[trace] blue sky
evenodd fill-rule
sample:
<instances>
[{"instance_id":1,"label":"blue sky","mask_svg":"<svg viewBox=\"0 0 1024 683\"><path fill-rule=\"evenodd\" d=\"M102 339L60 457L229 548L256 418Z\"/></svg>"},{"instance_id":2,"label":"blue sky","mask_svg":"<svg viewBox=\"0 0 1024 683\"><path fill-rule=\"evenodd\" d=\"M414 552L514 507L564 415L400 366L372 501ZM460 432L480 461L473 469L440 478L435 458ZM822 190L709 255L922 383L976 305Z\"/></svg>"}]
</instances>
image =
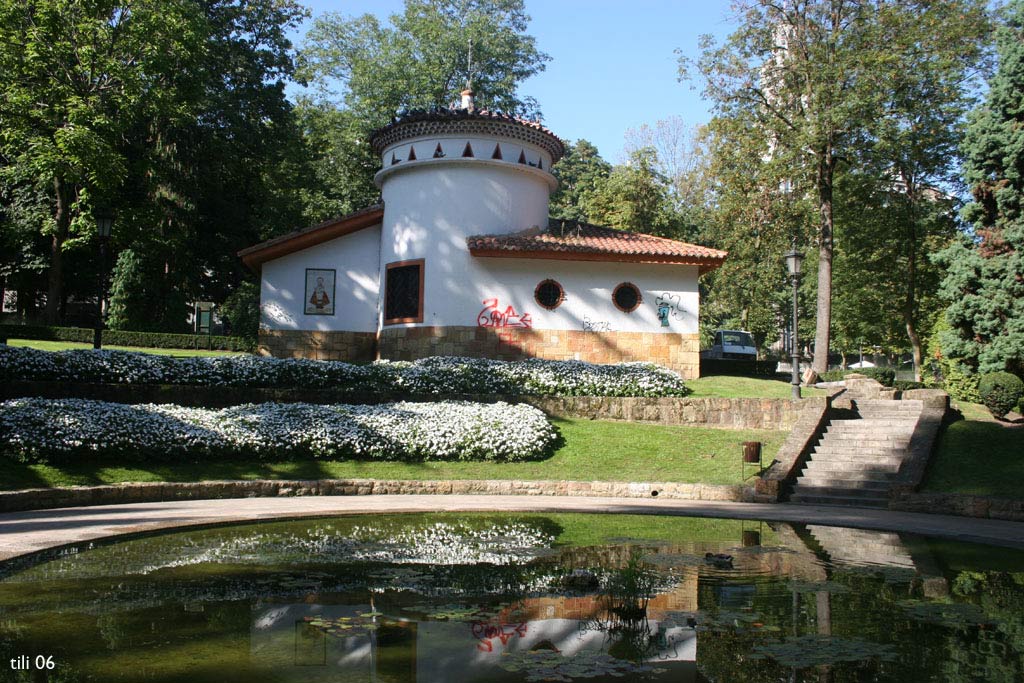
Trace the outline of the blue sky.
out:
<instances>
[{"instance_id":1,"label":"blue sky","mask_svg":"<svg viewBox=\"0 0 1024 683\"><path fill-rule=\"evenodd\" d=\"M699 35L709 32L723 39L730 31L728 1L665 0L526 0L527 13L533 18L528 31L537 39L539 49L552 56L545 72L525 82L520 94L537 98L547 126L565 140L587 139L597 146L603 157L613 162L621 162L625 130L677 115L689 124L704 123L709 117L707 104L701 99L699 87L677 81L677 47L687 56L696 56ZM369 12L384 18L401 10L402 0L304 0L315 16L332 11L355 17ZM296 36L296 44L301 46L301 36Z\"/></svg>"}]
</instances>

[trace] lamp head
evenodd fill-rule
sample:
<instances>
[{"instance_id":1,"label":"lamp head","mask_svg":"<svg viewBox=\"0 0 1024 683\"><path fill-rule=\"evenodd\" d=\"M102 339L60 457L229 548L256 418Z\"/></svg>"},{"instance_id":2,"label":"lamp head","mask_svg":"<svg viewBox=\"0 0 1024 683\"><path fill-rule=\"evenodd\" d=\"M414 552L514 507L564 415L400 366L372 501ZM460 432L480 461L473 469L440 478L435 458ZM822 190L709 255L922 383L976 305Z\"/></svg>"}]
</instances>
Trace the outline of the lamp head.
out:
<instances>
[{"instance_id":1,"label":"lamp head","mask_svg":"<svg viewBox=\"0 0 1024 683\"><path fill-rule=\"evenodd\" d=\"M801 273L803 255L795 249L794 249L783 257L790 276L793 277L798 277Z\"/></svg>"},{"instance_id":2,"label":"lamp head","mask_svg":"<svg viewBox=\"0 0 1024 683\"><path fill-rule=\"evenodd\" d=\"M94 211L94 219L96 223L98 236L102 238L108 238L111 236L114 219L114 215L112 211L108 209L98 209Z\"/></svg>"}]
</instances>

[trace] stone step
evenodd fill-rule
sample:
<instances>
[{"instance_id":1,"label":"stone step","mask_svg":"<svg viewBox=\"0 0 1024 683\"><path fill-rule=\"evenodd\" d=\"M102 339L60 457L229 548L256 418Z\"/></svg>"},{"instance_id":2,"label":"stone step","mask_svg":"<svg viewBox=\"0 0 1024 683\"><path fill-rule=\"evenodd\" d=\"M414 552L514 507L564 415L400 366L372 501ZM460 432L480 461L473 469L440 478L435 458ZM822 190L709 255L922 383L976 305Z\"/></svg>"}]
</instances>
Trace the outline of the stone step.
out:
<instances>
[{"instance_id":1,"label":"stone step","mask_svg":"<svg viewBox=\"0 0 1024 683\"><path fill-rule=\"evenodd\" d=\"M844 473L841 477L835 475L829 476L820 471L810 475L804 474L796 485L797 489L803 486L816 487L839 488L868 491L887 491L891 489L892 481L866 478L847 477Z\"/></svg>"},{"instance_id":2,"label":"stone step","mask_svg":"<svg viewBox=\"0 0 1024 683\"><path fill-rule=\"evenodd\" d=\"M804 504L833 505L842 506L884 508L888 506L888 497L873 497L854 495L820 495L812 493L808 488L805 492L791 494L790 502Z\"/></svg>"},{"instance_id":3,"label":"stone step","mask_svg":"<svg viewBox=\"0 0 1024 683\"><path fill-rule=\"evenodd\" d=\"M879 532L831 527L820 525L807 525L807 529L834 563L882 565L913 569L915 563L897 533Z\"/></svg>"},{"instance_id":4,"label":"stone step","mask_svg":"<svg viewBox=\"0 0 1024 683\"><path fill-rule=\"evenodd\" d=\"M910 413L919 412L923 409L923 405L918 402L914 403L901 401L895 402L886 401L876 402L855 399L853 403L853 409L859 412L870 411L882 413Z\"/></svg>"},{"instance_id":5,"label":"stone step","mask_svg":"<svg viewBox=\"0 0 1024 683\"><path fill-rule=\"evenodd\" d=\"M823 436L823 441L830 441L834 442L838 445L848 445L855 444L867 446L874 446L894 448L906 448L910 441L909 436L891 435L861 434L850 432L837 432L826 431Z\"/></svg>"},{"instance_id":6,"label":"stone step","mask_svg":"<svg viewBox=\"0 0 1024 683\"><path fill-rule=\"evenodd\" d=\"M811 457L818 456L819 459L844 459L869 461L874 460L889 460L902 461L905 457L905 449L882 448L854 445L843 446L833 443L831 444L820 444L811 451Z\"/></svg>"},{"instance_id":7,"label":"stone step","mask_svg":"<svg viewBox=\"0 0 1024 683\"><path fill-rule=\"evenodd\" d=\"M812 477L841 478L855 480L886 482L890 483L895 481L898 470L894 468L884 470L874 467L845 466L848 463L825 463L820 461L816 464L808 463L801 473L801 477Z\"/></svg>"},{"instance_id":8,"label":"stone step","mask_svg":"<svg viewBox=\"0 0 1024 683\"><path fill-rule=\"evenodd\" d=\"M829 471L835 471L860 472L865 474L857 476L869 477L873 472L878 472L880 477L889 478L897 472L901 462L876 461L850 460L838 460L826 458L810 460L805 464L804 472Z\"/></svg>"},{"instance_id":9,"label":"stone step","mask_svg":"<svg viewBox=\"0 0 1024 683\"><path fill-rule=\"evenodd\" d=\"M864 430L871 429L886 429L891 428L912 429L916 424L916 419L893 419L889 418L869 419L860 418L862 419L842 420L831 420L828 426L843 429Z\"/></svg>"},{"instance_id":10,"label":"stone step","mask_svg":"<svg viewBox=\"0 0 1024 683\"><path fill-rule=\"evenodd\" d=\"M911 434L910 429L904 430L899 427L849 427L845 425L827 425L823 433L833 435L837 438L864 438L882 441L895 441L909 439Z\"/></svg>"},{"instance_id":11,"label":"stone step","mask_svg":"<svg viewBox=\"0 0 1024 683\"><path fill-rule=\"evenodd\" d=\"M864 424L894 426L914 426L919 419L919 415L882 415L862 414L859 418L843 421L849 424Z\"/></svg>"},{"instance_id":12,"label":"stone step","mask_svg":"<svg viewBox=\"0 0 1024 683\"><path fill-rule=\"evenodd\" d=\"M887 533L878 539L868 536L825 534L814 533L815 538L822 545L828 547L833 555L841 554L848 557L890 555L906 555L906 548L896 535L891 538Z\"/></svg>"},{"instance_id":13,"label":"stone step","mask_svg":"<svg viewBox=\"0 0 1024 683\"><path fill-rule=\"evenodd\" d=\"M818 461L813 467L810 464L804 469L813 472L835 472L846 473L861 472L870 473L879 476L891 475L894 477L898 474L901 463L869 463L846 461Z\"/></svg>"},{"instance_id":14,"label":"stone step","mask_svg":"<svg viewBox=\"0 0 1024 683\"><path fill-rule=\"evenodd\" d=\"M918 409L902 410L891 410L869 407L858 407L852 412L861 419L871 418L878 419L915 419L920 415L922 411Z\"/></svg>"},{"instance_id":15,"label":"stone step","mask_svg":"<svg viewBox=\"0 0 1024 683\"><path fill-rule=\"evenodd\" d=\"M855 398L854 401L857 406L862 407L877 407L907 410L923 408L923 402L919 400L897 400L875 399Z\"/></svg>"},{"instance_id":16,"label":"stone step","mask_svg":"<svg viewBox=\"0 0 1024 683\"><path fill-rule=\"evenodd\" d=\"M900 455L869 453L850 453L820 452L814 451L807 462L824 463L836 463L847 464L851 466L858 466L862 465L866 467L883 466L898 466L903 464L904 458Z\"/></svg>"}]
</instances>

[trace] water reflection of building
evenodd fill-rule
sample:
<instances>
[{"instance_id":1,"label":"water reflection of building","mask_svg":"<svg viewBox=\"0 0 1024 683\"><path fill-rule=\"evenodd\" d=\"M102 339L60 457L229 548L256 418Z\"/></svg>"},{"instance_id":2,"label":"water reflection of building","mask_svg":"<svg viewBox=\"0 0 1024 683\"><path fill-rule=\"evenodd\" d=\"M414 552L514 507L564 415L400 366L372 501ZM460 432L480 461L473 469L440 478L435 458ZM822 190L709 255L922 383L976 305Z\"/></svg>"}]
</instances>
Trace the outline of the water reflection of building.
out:
<instances>
[{"instance_id":1,"label":"water reflection of building","mask_svg":"<svg viewBox=\"0 0 1024 683\"><path fill-rule=\"evenodd\" d=\"M604 599L595 594L536 597L518 601L485 620L467 621L457 615L446 621L416 613L413 595L382 596L373 604L259 604L252 613L251 652L258 663L276 672L279 681L369 681L383 683L511 682L523 680L524 674L502 667L502 662L525 652L552 652L586 669L594 657L608 654L628 660L630 655L621 638L596 627L596 621L606 615ZM773 547L760 548L760 533L750 548L735 548L722 543L665 548L646 558L663 566L690 564L678 574L679 582L655 596L648 605L645 661L664 672L643 677L652 681L705 681L697 669L698 657L714 670L735 645L726 634L711 632L697 634L680 615L697 612L738 614L758 612L778 597L778 577L792 580L792 615L763 615L792 624L807 622L820 635L832 634L832 596L826 587L837 567L916 573L927 581L929 571L919 550L911 552L898 536L827 528L778 525L773 528ZM306 618L353 619L352 636L309 627ZM705 551L735 553L729 569L699 562ZM373 614L374 631L360 630L358 624L365 614ZM849 548L863 535L876 544L859 546L864 553ZM631 678L588 676L583 680L599 682ZM433 610L458 612L460 605L434 605ZM586 557L567 564L587 566ZM617 559L606 553L604 561Z\"/></svg>"},{"instance_id":2,"label":"water reflection of building","mask_svg":"<svg viewBox=\"0 0 1024 683\"><path fill-rule=\"evenodd\" d=\"M607 653L622 655L621 639L596 626L606 607L597 595L528 598L484 621L407 619L400 605L262 604L254 609L251 633L251 652L256 659L275 670L280 681L370 681L382 683L447 683L451 681L522 681L522 674L502 668L503 659L516 653L545 651L557 653L586 669L594 657ZM696 681L696 631L668 620L669 614L696 610L697 577L695 572L673 590L654 597L648 608L645 661L666 671L650 680ZM318 618L340 624L350 619L349 637L343 629L330 634L319 628L310 627L307 619ZM364 627L372 622L372 631Z\"/></svg>"}]
</instances>

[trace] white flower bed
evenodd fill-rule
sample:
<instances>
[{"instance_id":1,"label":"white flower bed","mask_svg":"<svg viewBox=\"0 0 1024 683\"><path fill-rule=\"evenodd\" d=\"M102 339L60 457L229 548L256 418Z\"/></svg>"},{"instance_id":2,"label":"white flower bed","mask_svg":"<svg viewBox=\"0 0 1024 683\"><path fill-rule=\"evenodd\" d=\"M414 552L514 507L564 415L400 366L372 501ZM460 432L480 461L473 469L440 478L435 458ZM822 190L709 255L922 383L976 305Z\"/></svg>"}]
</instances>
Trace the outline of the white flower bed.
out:
<instances>
[{"instance_id":1,"label":"white flower bed","mask_svg":"<svg viewBox=\"0 0 1024 683\"><path fill-rule=\"evenodd\" d=\"M83 350L52 352L0 345L0 380L28 380L113 383L327 389L357 393L471 394L633 396L681 396L687 393L682 378L674 372L649 363L595 364L578 361L550 361L535 359L513 362L457 357L432 357L413 362L379 362L367 365L298 359L275 359L249 355L181 358L132 352Z\"/></svg>"},{"instance_id":2,"label":"white flower bed","mask_svg":"<svg viewBox=\"0 0 1024 683\"><path fill-rule=\"evenodd\" d=\"M294 457L394 460L485 460L518 461L540 456L551 448L558 436L541 411L528 405L500 403L488 404L453 401L429 403L396 403L380 405L249 404L218 410L167 405L129 405L88 400L23 398L0 402L0 452L23 461L59 463L74 461L97 455L136 459L180 461L208 457L267 459Z\"/></svg>"}]
</instances>

